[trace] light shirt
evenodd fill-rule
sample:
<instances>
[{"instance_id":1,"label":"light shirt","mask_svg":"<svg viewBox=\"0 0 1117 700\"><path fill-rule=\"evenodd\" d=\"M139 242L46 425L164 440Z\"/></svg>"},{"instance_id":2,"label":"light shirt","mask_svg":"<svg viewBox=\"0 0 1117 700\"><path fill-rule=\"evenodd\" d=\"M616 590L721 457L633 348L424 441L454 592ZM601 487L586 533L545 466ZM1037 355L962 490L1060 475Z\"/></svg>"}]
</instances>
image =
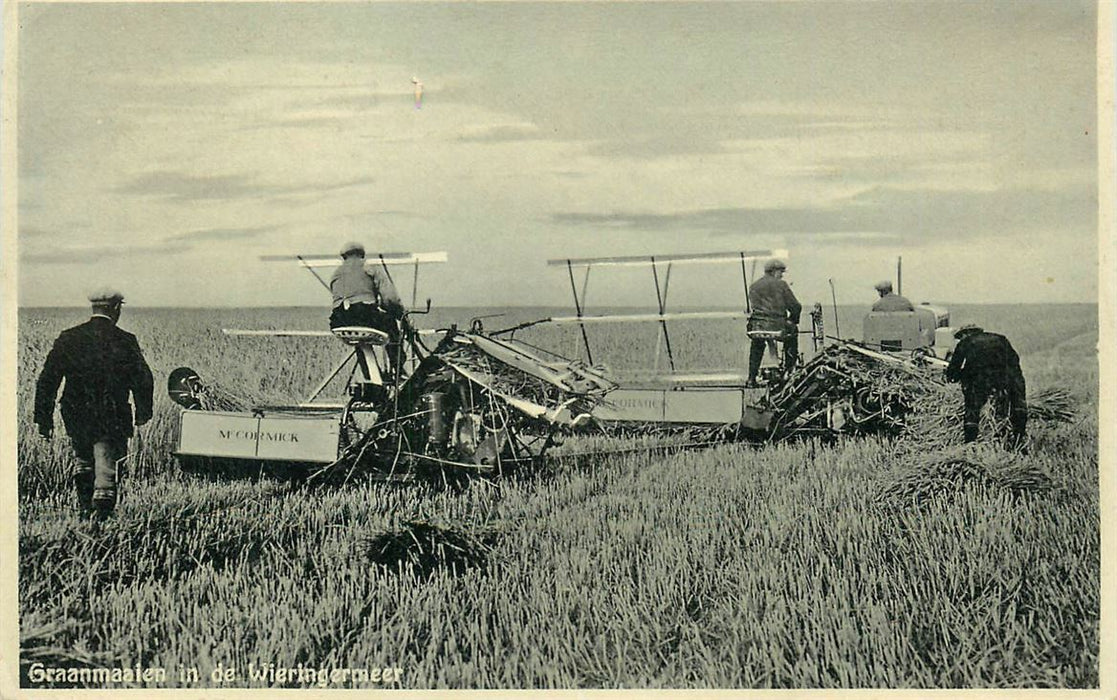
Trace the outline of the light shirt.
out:
<instances>
[{"instance_id":1,"label":"light shirt","mask_svg":"<svg viewBox=\"0 0 1117 700\"><path fill-rule=\"evenodd\" d=\"M872 307L872 311L881 312L914 311L915 309L912 303L906 298L894 293L888 293L880 298Z\"/></svg>"},{"instance_id":2,"label":"light shirt","mask_svg":"<svg viewBox=\"0 0 1117 700\"><path fill-rule=\"evenodd\" d=\"M334 308L355 303L378 304L385 307L403 305L394 286L386 274L380 268L365 269L365 259L358 257L351 257L343 260L342 264L335 270L329 284L332 294Z\"/></svg>"}]
</instances>

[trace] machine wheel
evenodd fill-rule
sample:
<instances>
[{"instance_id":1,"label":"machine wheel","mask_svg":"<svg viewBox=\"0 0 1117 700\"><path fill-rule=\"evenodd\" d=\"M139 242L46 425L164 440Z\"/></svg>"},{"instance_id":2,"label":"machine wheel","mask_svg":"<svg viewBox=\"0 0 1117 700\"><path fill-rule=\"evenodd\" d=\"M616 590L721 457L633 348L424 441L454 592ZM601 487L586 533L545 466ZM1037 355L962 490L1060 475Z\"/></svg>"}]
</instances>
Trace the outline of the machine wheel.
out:
<instances>
[{"instance_id":1,"label":"machine wheel","mask_svg":"<svg viewBox=\"0 0 1117 700\"><path fill-rule=\"evenodd\" d=\"M472 458L477 464L488 466L491 472L502 474L536 465L544 456L548 449L556 444L556 429L552 424L538 425L498 398L486 395L484 408L480 412L481 436Z\"/></svg>"},{"instance_id":2,"label":"machine wheel","mask_svg":"<svg viewBox=\"0 0 1117 700\"><path fill-rule=\"evenodd\" d=\"M911 350L911 358L913 362L920 364L924 362L927 358L935 356L931 349L924 347L919 347Z\"/></svg>"}]
</instances>

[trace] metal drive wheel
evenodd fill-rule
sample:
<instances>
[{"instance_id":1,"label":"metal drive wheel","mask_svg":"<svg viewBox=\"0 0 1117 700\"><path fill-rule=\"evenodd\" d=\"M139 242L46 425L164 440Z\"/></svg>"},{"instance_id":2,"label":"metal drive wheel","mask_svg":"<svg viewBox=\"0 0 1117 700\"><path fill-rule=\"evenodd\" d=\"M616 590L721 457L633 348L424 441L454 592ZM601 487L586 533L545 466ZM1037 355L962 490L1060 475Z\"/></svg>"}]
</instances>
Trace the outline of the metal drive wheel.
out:
<instances>
[{"instance_id":1,"label":"metal drive wheel","mask_svg":"<svg viewBox=\"0 0 1117 700\"><path fill-rule=\"evenodd\" d=\"M483 404L479 413L482 438L473 456L473 461L498 474L533 466L543 459L547 451L556 444L556 427L550 423L534 421L499 398L484 392Z\"/></svg>"}]
</instances>

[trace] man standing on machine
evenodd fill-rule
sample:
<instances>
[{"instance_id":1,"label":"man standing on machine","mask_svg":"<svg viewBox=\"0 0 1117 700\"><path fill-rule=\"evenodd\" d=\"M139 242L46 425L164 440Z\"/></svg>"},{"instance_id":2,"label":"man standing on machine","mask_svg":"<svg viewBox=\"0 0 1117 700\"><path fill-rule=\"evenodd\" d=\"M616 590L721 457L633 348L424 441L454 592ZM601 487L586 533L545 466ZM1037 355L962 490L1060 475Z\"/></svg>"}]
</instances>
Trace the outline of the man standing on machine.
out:
<instances>
[{"instance_id":1,"label":"man standing on machine","mask_svg":"<svg viewBox=\"0 0 1117 700\"><path fill-rule=\"evenodd\" d=\"M772 259L764 264L764 276L752 284L749 289L750 314L747 327L748 332L757 331L779 332L784 346L783 359L783 373L789 372L795 367L798 357L798 328L802 307L787 282L782 279L787 265L780 260ZM765 348L769 340L753 337L750 345L748 386L755 386Z\"/></svg>"}]
</instances>

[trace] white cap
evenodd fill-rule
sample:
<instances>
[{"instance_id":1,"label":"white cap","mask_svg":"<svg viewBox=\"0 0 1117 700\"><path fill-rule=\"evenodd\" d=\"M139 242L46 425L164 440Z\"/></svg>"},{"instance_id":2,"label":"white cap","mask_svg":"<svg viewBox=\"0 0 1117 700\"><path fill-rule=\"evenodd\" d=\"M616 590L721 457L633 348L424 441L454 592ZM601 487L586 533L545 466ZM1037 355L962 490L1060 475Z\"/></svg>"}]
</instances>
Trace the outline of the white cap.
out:
<instances>
[{"instance_id":1,"label":"white cap","mask_svg":"<svg viewBox=\"0 0 1117 700\"><path fill-rule=\"evenodd\" d=\"M124 299L123 295L115 288L106 286L95 289L88 296L88 300L94 305L99 305L103 306L110 305L115 305L123 303Z\"/></svg>"},{"instance_id":2,"label":"white cap","mask_svg":"<svg viewBox=\"0 0 1117 700\"><path fill-rule=\"evenodd\" d=\"M339 254L343 257L350 253L358 252L363 256L365 253L365 248L360 242L350 241L344 244L341 249Z\"/></svg>"}]
</instances>

